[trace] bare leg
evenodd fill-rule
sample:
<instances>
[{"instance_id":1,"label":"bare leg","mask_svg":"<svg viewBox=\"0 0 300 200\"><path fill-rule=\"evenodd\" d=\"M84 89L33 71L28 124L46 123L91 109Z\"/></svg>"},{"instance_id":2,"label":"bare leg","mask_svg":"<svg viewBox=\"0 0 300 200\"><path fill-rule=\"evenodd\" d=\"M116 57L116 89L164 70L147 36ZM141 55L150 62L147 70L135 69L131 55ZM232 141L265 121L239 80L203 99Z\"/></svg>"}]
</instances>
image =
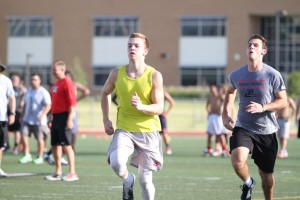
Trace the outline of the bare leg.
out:
<instances>
[{"instance_id":1,"label":"bare leg","mask_svg":"<svg viewBox=\"0 0 300 200\"><path fill-rule=\"evenodd\" d=\"M62 159L62 146L52 146L53 154L55 162L56 172L58 174L62 174L61 157Z\"/></svg>"},{"instance_id":2,"label":"bare leg","mask_svg":"<svg viewBox=\"0 0 300 200\"><path fill-rule=\"evenodd\" d=\"M259 173L261 177L262 183L262 188L264 193L265 199L266 200L271 200L273 197L273 193L275 184L275 180L273 174L271 173L266 173L260 170L259 169Z\"/></svg>"},{"instance_id":3,"label":"bare leg","mask_svg":"<svg viewBox=\"0 0 300 200\"><path fill-rule=\"evenodd\" d=\"M24 154L27 155L30 153L30 149L28 140L28 136L26 135L24 135L22 140L23 142L24 150Z\"/></svg>"},{"instance_id":4,"label":"bare leg","mask_svg":"<svg viewBox=\"0 0 300 200\"><path fill-rule=\"evenodd\" d=\"M3 152L1 148L0 149L0 167L1 169L2 157Z\"/></svg>"},{"instance_id":5,"label":"bare leg","mask_svg":"<svg viewBox=\"0 0 300 200\"><path fill-rule=\"evenodd\" d=\"M76 174L75 167L75 155L73 149L71 145L67 145L69 146L64 146L63 149L67 156L69 164L69 173L72 174Z\"/></svg>"},{"instance_id":6,"label":"bare leg","mask_svg":"<svg viewBox=\"0 0 300 200\"><path fill-rule=\"evenodd\" d=\"M281 139L281 149L287 149L287 140L288 139L285 138Z\"/></svg>"},{"instance_id":7,"label":"bare leg","mask_svg":"<svg viewBox=\"0 0 300 200\"><path fill-rule=\"evenodd\" d=\"M75 145L77 137L76 133L74 134L72 134L71 144L74 152L75 152Z\"/></svg>"},{"instance_id":8,"label":"bare leg","mask_svg":"<svg viewBox=\"0 0 300 200\"><path fill-rule=\"evenodd\" d=\"M167 148L169 145L169 137L168 133L164 132L165 133L162 133L164 143Z\"/></svg>"},{"instance_id":9,"label":"bare leg","mask_svg":"<svg viewBox=\"0 0 300 200\"><path fill-rule=\"evenodd\" d=\"M239 147L235 149L231 152L231 159L232 165L236 173L243 181L244 183L250 176L248 167L247 162L249 151L249 149L245 147Z\"/></svg>"},{"instance_id":10,"label":"bare leg","mask_svg":"<svg viewBox=\"0 0 300 200\"><path fill-rule=\"evenodd\" d=\"M45 147L44 139L39 139L38 142L38 157L43 157L43 155Z\"/></svg>"}]
</instances>

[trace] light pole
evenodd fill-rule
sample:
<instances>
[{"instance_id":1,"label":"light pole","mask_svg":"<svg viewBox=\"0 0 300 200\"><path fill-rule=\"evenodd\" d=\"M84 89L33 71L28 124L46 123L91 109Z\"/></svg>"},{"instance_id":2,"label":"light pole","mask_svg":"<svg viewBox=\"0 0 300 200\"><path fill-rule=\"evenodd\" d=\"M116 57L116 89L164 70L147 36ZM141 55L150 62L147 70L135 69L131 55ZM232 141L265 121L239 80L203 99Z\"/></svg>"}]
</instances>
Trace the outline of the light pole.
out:
<instances>
[{"instance_id":1,"label":"light pole","mask_svg":"<svg viewBox=\"0 0 300 200\"><path fill-rule=\"evenodd\" d=\"M26 54L26 59L25 74L25 83L28 87L30 84L30 80L29 82L30 76L30 59L33 55L29 53Z\"/></svg>"},{"instance_id":2,"label":"light pole","mask_svg":"<svg viewBox=\"0 0 300 200\"><path fill-rule=\"evenodd\" d=\"M285 16L287 15L287 11L285 10L280 10L275 13L275 70L276 68L279 72L280 58L280 20L281 16Z\"/></svg>"}]
</instances>

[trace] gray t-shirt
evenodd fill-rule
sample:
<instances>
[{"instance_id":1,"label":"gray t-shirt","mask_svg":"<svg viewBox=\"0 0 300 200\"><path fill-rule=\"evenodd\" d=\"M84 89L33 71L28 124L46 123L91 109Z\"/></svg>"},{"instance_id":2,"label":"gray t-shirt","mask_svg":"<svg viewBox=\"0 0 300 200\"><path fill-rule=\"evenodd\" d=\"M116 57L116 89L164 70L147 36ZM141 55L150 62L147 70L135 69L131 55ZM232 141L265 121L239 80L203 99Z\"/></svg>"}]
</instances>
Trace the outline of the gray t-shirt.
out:
<instances>
[{"instance_id":1,"label":"gray t-shirt","mask_svg":"<svg viewBox=\"0 0 300 200\"><path fill-rule=\"evenodd\" d=\"M278 126L276 118L274 111L266 111L262 113L256 113L252 114L246 111L246 106L250 104L250 100L251 101L262 104L271 103L276 99L275 94L281 91L286 89L283 79L280 73L268 65L264 64L262 69L257 72L248 72L248 65L243 66L237 69L230 74L228 78L228 82L238 91L239 101L239 105L238 116L236 126L241 127L247 130L256 134L272 134L278 130Z\"/></svg>"},{"instance_id":2,"label":"gray t-shirt","mask_svg":"<svg viewBox=\"0 0 300 200\"><path fill-rule=\"evenodd\" d=\"M42 112L45 106L51 104L51 98L49 93L44 87L40 86L40 87L36 89L30 88L25 95L25 111L23 119L23 121L31 125L46 125L47 123L47 116L43 116L45 117L40 121L38 117Z\"/></svg>"}]
</instances>

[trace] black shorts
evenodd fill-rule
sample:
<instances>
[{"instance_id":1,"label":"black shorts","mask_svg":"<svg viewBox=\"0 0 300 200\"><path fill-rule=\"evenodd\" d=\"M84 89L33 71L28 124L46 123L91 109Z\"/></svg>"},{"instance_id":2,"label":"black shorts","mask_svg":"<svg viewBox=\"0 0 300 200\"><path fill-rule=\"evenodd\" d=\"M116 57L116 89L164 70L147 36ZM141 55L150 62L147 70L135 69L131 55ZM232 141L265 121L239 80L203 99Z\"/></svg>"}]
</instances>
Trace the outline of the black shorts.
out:
<instances>
[{"instance_id":1,"label":"black shorts","mask_svg":"<svg viewBox=\"0 0 300 200\"><path fill-rule=\"evenodd\" d=\"M5 121L0 121L0 149L2 149L2 150L6 148L7 146L7 122Z\"/></svg>"},{"instance_id":2,"label":"black shorts","mask_svg":"<svg viewBox=\"0 0 300 200\"><path fill-rule=\"evenodd\" d=\"M51 145L54 146L67 146L71 144L71 137L72 139L71 130L69 129L67 129L67 121L69 113L67 112L63 112L65 113L53 114L53 117L51 129Z\"/></svg>"},{"instance_id":3,"label":"black shorts","mask_svg":"<svg viewBox=\"0 0 300 200\"><path fill-rule=\"evenodd\" d=\"M18 112L16 112L15 119L14 123L10 125L8 125L8 131L14 132L19 131L20 131L21 127L20 118L20 113Z\"/></svg>"},{"instance_id":4,"label":"black shorts","mask_svg":"<svg viewBox=\"0 0 300 200\"><path fill-rule=\"evenodd\" d=\"M266 173L273 173L277 154L278 148L278 144L277 140L276 133L265 135L261 135L252 133L240 127L235 127L233 131L232 135L230 138L230 151L238 147L246 147L250 150L250 154L252 154L251 158L254 159L254 163L257 165L260 170Z\"/></svg>"},{"instance_id":5,"label":"black shorts","mask_svg":"<svg viewBox=\"0 0 300 200\"><path fill-rule=\"evenodd\" d=\"M167 122L166 118L162 115L159 115L160 122L162 131L159 133L164 133L164 132L167 128Z\"/></svg>"}]
</instances>

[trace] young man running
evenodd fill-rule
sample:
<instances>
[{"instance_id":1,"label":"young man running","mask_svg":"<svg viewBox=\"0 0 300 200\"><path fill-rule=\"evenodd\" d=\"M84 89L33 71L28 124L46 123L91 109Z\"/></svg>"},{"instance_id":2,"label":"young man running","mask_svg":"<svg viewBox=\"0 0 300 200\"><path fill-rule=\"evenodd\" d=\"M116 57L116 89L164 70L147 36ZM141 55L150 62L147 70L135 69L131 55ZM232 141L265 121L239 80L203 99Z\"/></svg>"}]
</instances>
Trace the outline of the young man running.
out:
<instances>
[{"instance_id":1,"label":"young man running","mask_svg":"<svg viewBox=\"0 0 300 200\"><path fill-rule=\"evenodd\" d=\"M145 63L145 57L149 51L149 41L145 35L138 33L134 33L130 35L127 46L129 64L113 70L110 74L103 88L101 95L101 105L103 116L103 120L105 131L108 135L115 134L108 150L108 161L115 172L119 177L123 179L123 200L133 200L133 188L135 180L134 174L128 172L127 163L129 156L132 155L130 164L138 168L139 181L142 191L142 200L154 200L155 192L155 188L152 179L152 171L159 171L163 165L163 161L161 137L159 133L161 129L158 115L162 113L164 105L163 79L161 73ZM111 94L115 89L118 100L118 110L116 127L116 131L109 117L109 113L111 101Z\"/></svg>"},{"instance_id":2,"label":"young man running","mask_svg":"<svg viewBox=\"0 0 300 200\"><path fill-rule=\"evenodd\" d=\"M275 114L276 110L283 108L287 106L287 101L286 88L281 74L273 68L263 62L263 58L267 51L267 42L263 36L259 35L252 35L248 41L247 53L248 59L248 64L241 67L232 72L228 79L229 85L225 98L224 108L222 117L224 125L228 130L234 130L230 139L230 145L232 165L237 175L241 178L243 182L241 200L251 200L252 190L255 184L254 180L250 175L247 163L249 153L252 154L252 158L257 166L261 178L264 195L266 200L272 200L275 182L273 174L277 154L278 146L276 136L278 126ZM237 120L234 128L232 119L228 114L234 105L234 101L237 91L239 94L239 107Z\"/></svg>"}]
</instances>

